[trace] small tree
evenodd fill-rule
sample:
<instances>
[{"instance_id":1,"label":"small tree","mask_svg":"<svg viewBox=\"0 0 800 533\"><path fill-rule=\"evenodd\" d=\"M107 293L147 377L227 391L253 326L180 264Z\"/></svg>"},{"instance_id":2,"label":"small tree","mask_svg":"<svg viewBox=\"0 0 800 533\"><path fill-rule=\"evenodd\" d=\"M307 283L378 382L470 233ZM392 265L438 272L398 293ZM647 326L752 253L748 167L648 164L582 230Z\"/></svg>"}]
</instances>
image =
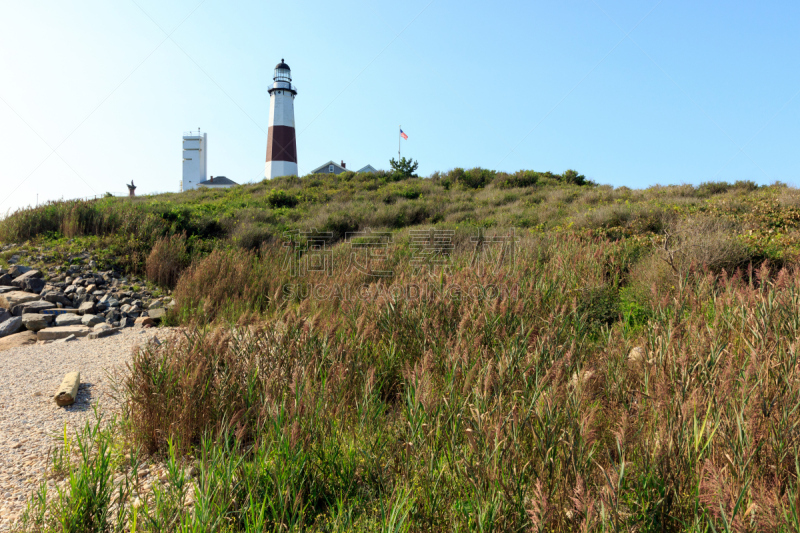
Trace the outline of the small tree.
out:
<instances>
[{"instance_id":1,"label":"small tree","mask_svg":"<svg viewBox=\"0 0 800 533\"><path fill-rule=\"evenodd\" d=\"M399 180L414 177L418 177L415 173L418 167L418 162L403 157L397 162L393 157L390 161L390 166L395 180Z\"/></svg>"}]
</instances>

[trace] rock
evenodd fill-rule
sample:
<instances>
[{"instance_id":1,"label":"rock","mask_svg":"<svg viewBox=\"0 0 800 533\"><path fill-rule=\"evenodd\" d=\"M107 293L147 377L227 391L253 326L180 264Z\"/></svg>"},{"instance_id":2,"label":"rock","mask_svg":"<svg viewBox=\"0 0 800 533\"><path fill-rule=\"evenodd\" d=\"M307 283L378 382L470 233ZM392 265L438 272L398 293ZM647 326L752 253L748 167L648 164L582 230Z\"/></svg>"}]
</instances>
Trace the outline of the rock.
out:
<instances>
[{"instance_id":1,"label":"rock","mask_svg":"<svg viewBox=\"0 0 800 533\"><path fill-rule=\"evenodd\" d=\"M57 340L56 342L61 343L73 341L77 340L77 337L73 334L70 335L62 339Z\"/></svg>"},{"instance_id":2,"label":"rock","mask_svg":"<svg viewBox=\"0 0 800 533\"><path fill-rule=\"evenodd\" d=\"M57 291L46 291L48 292L43 292L41 296L43 300L50 302L55 304L60 303L63 305L71 305L72 302L61 292Z\"/></svg>"},{"instance_id":3,"label":"rock","mask_svg":"<svg viewBox=\"0 0 800 533\"><path fill-rule=\"evenodd\" d=\"M136 319L135 318L134 325L137 327L143 327L147 325L151 326L155 326L156 324L154 319L150 318L151 317L144 316Z\"/></svg>"},{"instance_id":4,"label":"rock","mask_svg":"<svg viewBox=\"0 0 800 533\"><path fill-rule=\"evenodd\" d=\"M164 307L164 303L162 299L161 300L160 298L153 301L149 304L148 309L154 309L162 307Z\"/></svg>"},{"instance_id":5,"label":"rock","mask_svg":"<svg viewBox=\"0 0 800 533\"><path fill-rule=\"evenodd\" d=\"M46 310L52 309L56 306L49 302L38 300L15 305L12 309L12 313L16 316L21 316L27 313L40 313Z\"/></svg>"},{"instance_id":6,"label":"rock","mask_svg":"<svg viewBox=\"0 0 800 533\"><path fill-rule=\"evenodd\" d=\"M190 466L185 469L185 477L188 478L192 478L197 477L200 473L199 469L195 466Z\"/></svg>"},{"instance_id":7,"label":"rock","mask_svg":"<svg viewBox=\"0 0 800 533\"><path fill-rule=\"evenodd\" d=\"M647 355L645 349L641 345L636 347L632 348L628 356L628 361L635 364L639 364L644 363L649 364L653 364L654 361L651 359L647 359Z\"/></svg>"},{"instance_id":8,"label":"rock","mask_svg":"<svg viewBox=\"0 0 800 533\"><path fill-rule=\"evenodd\" d=\"M8 311L8 310L4 308L0 308L0 323L3 322L8 319L12 316Z\"/></svg>"},{"instance_id":9,"label":"rock","mask_svg":"<svg viewBox=\"0 0 800 533\"><path fill-rule=\"evenodd\" d=\"M45 328L52 324L54 319L54 315L49 315L34 313L26 313L22 315L22 324L27 330L35 332Z\"/></svg>"},{"instance_id":10,"label":"rock","mask_svg":"<svg viewBox=\"0 0 800 533\"><path fill-rule=\"evenodd\" d=\"M96 332L112 329L111 325L105 322L101 322L93 326L93 331Z\"/></svg>"},{"instance_id":11,"label":"rock","mask_svg":"<svg viewBox=\"0 0 800 533\"><path fill-rule=\"evenodd\" d=\"M36 333L29 331L25 331L17 333L1 338L0 339L0 351L18 347L26 345L35 344L37 341Z\"/></svg>"},{"instance_id":12,"label":"rock","mask_svg":"<svg viewBox=\"0 0 800 533\"><path fill-rule=\"evenodd\" d=\"M24 281L20 288L26 291L36 293L40 293L43 289L47 283L43 279L39 278L29 278Z\"/></svg>"},{"instance_id":13,"label":"rock","mask_svg":"<svg viewBox=\"0 0 800 533\"><path fill-rule=\"evenodd\" d=\"M99 324L104 323L102 318L96 315L92 314L84 314L81 320L81 324L89 327L93 327Z\"/></svg>"},{"instance_id":14,"label":"rock","mask_svg":"<svg viewBox=\"0 0 800 533\"><path fill-rule=\"evenodd\" d=\"M5 274L0 275L0 285L11 285L13 279L9 274L5 273Z\"/></svg>"},{"instance_id":15,"label":"rock","mask_svg":"<svg viewBox=\"0 0 800 533\"><path fill-rule=\"evenodd\" d=\"M83 337L88 335L92 330L86 326L80 325L74 325L70 326L59 326L46 328L37 332L37 340L55 340L67 337L74 334L77 337Z\"/></svg>"},{"instance_id":16,"label":"rock","mask_svg":"<svg viewBox=\"0 0 800 533\"><path fill-rule=\"evenodd\" d=\"M94 297L89 294L84 294L78 295L75 292L75 298L72 305L79 307L85 303L90 302L94 303Z\"/></svg>"},{"instance_id":17,"label":"rock","mask_svg":"<svg viewBox=\"0 0 800 533\"><path fill-rule=\"evenodd\" d=\"M78 309L78 314L94 314L96 310L95 305L93 301L86 301L81 303Z\"/></svg>"},{"instance_id":18,"label":"rock","mask_svg":"<svg viewBox=\"0 0 800 533\"><path fill-rule=\"evenodd\" d=\"M61 407L73 404L76 398L80 382L80 372L72 372L67 374L66 374L54 397L56 403Z\"/></svg>"},{"instance_id":19,"label":"rock","mask_svg":"<svg viewBox=\"0 0 800 533\"><path fill-rule=\"evenodd\" d=\"M40 299L37 294L17 290L0 294L0 307L3 307L7 309L12 309L15 305L33 301Z\"/></svg>"},{"instance_id":20,"label":"rock","mask_svg":"<svg viewBox=\"0 0 800 533\"><path fill-rule=\"evenodd\" d=\"M166 309L162 308L149 309L148 314L149 317L154 319L155 320L161 320L166 314Z\"/></svg>"},{"instance_id":21,"label":"rock","mask_svg":"<svg viewBox=\"0 0 800 533\"><path fill-rule=\"evenodd\" d=\"M3 321L0 325L0 338L17 333L22 326L22 317L16 316Z\"/></svg>"},{"instance_id":22,"label":"rock","mask_svg":"<svg viewBox=\"0 0 800 533\"><path fill-rule=\"evenodd\" d=\"M82 323L82 317L74 313L64 313L56 316L55 323L56 326L67 326L78 325Z\"/></svg>"},{"instance_id":23,"label":"rock","mask_svg":"<svg viewBox=\"0 0 800 533\"><path fill-rule=\"evenodd\" d=\"M92 331L88 336L89 339L94 339L107 337L115 334L119 332L119 328L114 328L110 327L106 329L96 331Z\"/></svg>"},{"instance_id":24,"label":"rock","mask_svg":"<svg viewBox=\"0 0 800 533\"><path fill-rule=\"evenodd\" d=\"M133 327L135 322L135 319L131 317L125 317L120 319L120 327Z\"/></svg>"},{"instance_id":25,"label":"rock","mask_svg":"<svg viewBox=\"0 0 800 533\"><path fill-rule=\"evenodd\" d=\"M39 279L43 277L41 271L33 269L14 277L12 284L18 287L23 286L26 280L35 279Z\"/></svg>"},{"instance_id":26,"label":"rock","mask_svg":"<svg viewBox=\"0 0 800 533\"><path fill-rule=\"evenodd\" d=\"M9 270L9 274L12 278L16 278L34 269L30 267L19 265L13 265ZM11 261L8 262L11 263Z\"/></svg>"},{"instance_id":27,"label":"rock","mask_svg":"<svg viewBox=\"0 0 800 533\"><path fill-rule=\"evenodd\" d=\"M103 302L110 308L115 307L119 307L120 303L118 299L111 297L113 298L109 298L106 302Z\"/></svg>"}]
</instances>

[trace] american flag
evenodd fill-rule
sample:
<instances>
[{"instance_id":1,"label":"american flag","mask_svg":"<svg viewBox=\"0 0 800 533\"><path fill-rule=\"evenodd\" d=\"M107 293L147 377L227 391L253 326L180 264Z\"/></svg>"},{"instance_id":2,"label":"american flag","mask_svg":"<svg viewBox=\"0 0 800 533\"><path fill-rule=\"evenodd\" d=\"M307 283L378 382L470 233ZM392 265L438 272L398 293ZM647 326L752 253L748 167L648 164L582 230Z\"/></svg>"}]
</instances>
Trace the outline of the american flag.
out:
<instances>
[{"instance_id":1,"label":"american flag","mask_svg":"<svg viewBox=\"0 0 800 533\"><path fill-rule=\"evenodd\" d=\"M407 134L404 133L402 129L400 129L400 135L403 139L407 140L408 138Z\"/></svg>"}]
</instances>

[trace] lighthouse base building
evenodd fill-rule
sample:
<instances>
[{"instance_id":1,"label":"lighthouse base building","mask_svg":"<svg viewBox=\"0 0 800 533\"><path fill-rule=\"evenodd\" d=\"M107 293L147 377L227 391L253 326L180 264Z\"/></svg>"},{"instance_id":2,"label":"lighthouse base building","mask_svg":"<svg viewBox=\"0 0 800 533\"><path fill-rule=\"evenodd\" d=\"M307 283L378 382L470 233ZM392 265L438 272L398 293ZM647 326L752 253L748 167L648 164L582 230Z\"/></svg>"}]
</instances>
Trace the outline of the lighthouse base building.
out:
<instances>
[{"instance_id":1,"label":"lighthouse base building","mask_svg":"<svg viewBox=\"0 0 800 533\"><path fill-rule=\"evenodd\" d=\"M290 68L283 60L275 67L274 82L268 91L270 95L270 107L268 137L265 171L265 178L270 179L281 176L298 175L294 112L294 100L297 93L296 87L292 85L292 81Z\"/></svg>"}]
</instances>

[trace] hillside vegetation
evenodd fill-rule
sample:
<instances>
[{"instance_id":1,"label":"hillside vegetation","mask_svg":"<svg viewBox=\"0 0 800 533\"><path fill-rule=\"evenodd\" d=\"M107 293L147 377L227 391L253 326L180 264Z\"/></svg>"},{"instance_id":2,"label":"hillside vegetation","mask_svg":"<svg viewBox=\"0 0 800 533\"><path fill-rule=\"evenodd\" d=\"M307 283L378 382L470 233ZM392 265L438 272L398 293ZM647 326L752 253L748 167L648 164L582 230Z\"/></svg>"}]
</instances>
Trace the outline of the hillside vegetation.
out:
<instances>
[{"instance_id":1,"label":"hillside vegetation","mask_svg":"<svg viewBox=\"0 0 800 533\"><path fill-rule=\"evenodd\" d=\"M778 184L759 188L750 182L655 187L639 190L594 185L572 170L561 174L458 169L425 179L349 174L275 180L231 189L81 203L57 203L16 213L0 222L0 237L13 251L44 246L103 249L108 265L141 272L171 290L176 302L168 321L186 326L183 334L137 351L120 385L122 419L62 442L52 473L71 487L55 495L45 484L31 504L22 528L29 531L649 531L797 531L800 527L800 370L796 343L800 332L800 191ZM137 474L141 457L164 461L167 475L145 488ZM196 479L183 468L197 466Z\"/></svg>"}]
</instances>

